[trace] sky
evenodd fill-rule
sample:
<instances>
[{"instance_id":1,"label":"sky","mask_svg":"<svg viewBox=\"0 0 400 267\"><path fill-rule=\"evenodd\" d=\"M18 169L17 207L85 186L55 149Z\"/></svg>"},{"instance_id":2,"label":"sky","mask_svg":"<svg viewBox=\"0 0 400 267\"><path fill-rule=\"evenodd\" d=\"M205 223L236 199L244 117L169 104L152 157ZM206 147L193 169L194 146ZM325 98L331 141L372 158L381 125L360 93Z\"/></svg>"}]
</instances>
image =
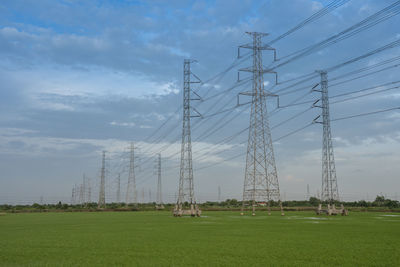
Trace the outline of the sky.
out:
<instances>
[{"instance_id":1,"label":"sky","mask_svg":"<svg viewBox=\"0 0 400 267\"><path fill-rule=\"evenodd\" d=\"M245 32L254 31L270 33L263 39L266 43L287 31L325 6L332 1L293 0L149 1L96 1L54 0L26 1L3 0L0 6L0 203L21 203L70 201L73 186L82 182L83 174L90 179L93 201L97 201L102 150L106 150L106 200L116 201L117 178L120 173L122 198L125 198L130 141L135 143L136 178L140 201L154 201L157 179L154 173L155 153L162 152L163 201L174 202L178 187L180 139L182 120L183 59L196 59L190 68L203 82L192 87L205 101L193 101L193 106L204 118L192 118L193 157L195 192L198 201L217 200L219 186L222 198L241 198L244 178L246 143L250 116L249 105L236 106L238 93L251 90L251 81L237 84L237 70L251 65L251 60L237 60L238 46L252 41ZM373 200L377 194L400 200L400 111L393 111L331 122L339 192L342 200ZM321 111L306 104L277 109L276 97L268 100L274 148L282 199L306 199L308 184L311 196L321 192L321 162L322 126L316 123L292 135L286 135L310 123ZM395 86L399 76L398 61L372 68L376 64L399 56L400 47L393 47L328 73L329 96L333 96L330 107L331 120L399 106L400 92ZM331 67L367 53L399 39L400 16L394 16L352 36L277 68L279 85L275 87L272 75L265 74L265 88L279 95L280 107L299 99L312 102L321 97L317 92L309 93L312 86L319 82L319 75L297 86L291 79ZM395 2L391 0L351 0L340 7L273 44L280 64L293 53L337 34ZM364 93L336 96L375 86L370 95L357 98ZM380 72L360 77L369 71L353 75L347 74L367 67ZM274 64L272 52L263 52L264 65ZM221 145L219 141L240 132L238 136ZM227 108L231 111L207 117ZM241 95L240 104L250 101ZM280 93L296 90L288 95ZM246 79L246 74L240 74L241 79ZM281 123L295 115L294 119ZM234 63L239 63L225 72Z\"/></svg>"}]
</instances>

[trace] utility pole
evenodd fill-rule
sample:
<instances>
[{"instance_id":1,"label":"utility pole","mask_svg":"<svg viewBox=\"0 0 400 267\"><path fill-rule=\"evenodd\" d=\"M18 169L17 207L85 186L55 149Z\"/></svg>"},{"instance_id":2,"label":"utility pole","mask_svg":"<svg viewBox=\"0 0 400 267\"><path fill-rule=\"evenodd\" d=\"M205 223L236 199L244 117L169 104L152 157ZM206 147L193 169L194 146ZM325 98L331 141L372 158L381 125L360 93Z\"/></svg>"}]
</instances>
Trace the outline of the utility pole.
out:
<instances>
[{"instance_id":1,"label":"utility pole","mask_svg":"<svg viewBox=\"0 0 400 267\"><path fill-rule=\"evenodd\" d=\"M164 207L162 201L162 192L161 175L161 153L159 153L157 159L157 169L156 167L157 173L157 192L156 205L156 209L164 209Z\"/></svg>"},{"instance_id":2,"label":"utility pole","mask_svg":"<svg viewBox=\"0 0 400 267\"><path fill-rule=\"evenodd\" d=\"M222 187L218 186L218 202L221 202L221 188Z\"/></svg>"},{"instance_id":3,"label":"utility pole","mask_svg":"<svg viewBox=\"0 0 400 267\"><path fill-rule=\"evenodd\" d=\"M120 203L121 202L120 195L120 174L118 174L117 181L117 192L116 196L117 198L117 203Z\"/></svg>"},{"instance_id":4,"label":"utility pole","mask_svg":"<svg viewBox=\"0 0 400 267\"><path fill-rule=\"evenodd\" d=\"M252 32L246 32L252 39L252 43L239 46L238 53L238 57L240 57L240 48L252 50L253 65L250 67L238 70L252 73L252 91L239 93L238 100L240 95L252 96L250 122L248 139L243 196L242 215L247 204L252 205L252 215L255 216L255 208L259 202L267 202L268 206L268 214L270 214L270 204L271 200L278 201L281 208L281 214L284 215L281 202L278 178L271 135L268 115L266 101L268 97L277 97L264 89L264 74L267 73L275 74L275 82L277 82L277 73L271 70L263 68L262 50L270 50L274 52L274 60L277 56L274 48L262 43L262 37L266 36L266 33Z\"/></svg>"},{"instance_id":5,"label":"utility pole","mask_svg":"<svg viewBox=\"0 0 400 267\"><path fill-rule=\"evenodd\" d=\"M306 200L309 201L310 197L310 193L309 184L307 184L307 193Z\"/></svg>"},{"instance_id":6,"label":"utility pole","mask_svg":"<svg viewBox=\"0 0 400 267\"><path fill-rule=\"evenodd\" d=\"M317 106L315 102L313 107L318 107L322 108L322 123L317 121L318 116L314 121L323 125L323 131L322 154L322 183L321 200L327 202L331 205L334 201L339 201L339 195L337 183L336 171L334 158L334 154L332 142L330 121L329 104L328 85L327 72L322 70L319 71L321 79L320 85L322 90L313 90L321 93L321 98L322 106Z\"/></svg>"},{"instance_id":7,"label":"utility pole","mask_svg":"<svg viewBox=\"0 0 400 267\"><path fill-rule=\"evenodd\" d=\"M196 75L191 72L190 64L196 61L185 58L184 63L184 77L183 100L183 120L182 135L181 152L180 173L179 182L178 199L174 209L174 216L181 216L185 214L193 216L200 216L201 211L199 209L195 199L194 192L192 157L191 132L190 123L190 119L194 117L200 117L200 115L190 104L191 100L200 100L201 98L191 88L191 84L196 83L200 83L200 79ZM189 210L185 210L184 203L188 202L190 206ZM191 111L195 111L196 115L191 115ZM196 80L191 80L192 75ZM193 93L196 97L192 98Z\"/></svg>"},{"instance_id":8,"label":"utility pole","mask_svg":"<svg viewBox=\"0 0 400 267\"><path fill-rule=\"evenodd\" d=\"M103 151L102 156L102 164L101 171L100 188L99 195L98 208L105 208L105 153L107 152Z\"/></svg>"},{"instance_id":9,"label":"utility pole","mask_svg":"<svg viewBox=\"0 0 400 267\"><path fill-rule=\"evenodd\" d=\"M142 188L142 203L145 203L145 190L146 189Z\"/></svg>"},{"instance_id":10,"label":"utility pole","mask_svg":"<svg viewBox=\"0 0 400 267\"><path fill-rule=\"evenodd\" d=\"M136 189L135 170L135 156L134 152L135 148L133 142L131 142L130 149L130 163L128 181L126 197L126 204L127 206L132 203L136 205L137 205L137 194Z\"/></svg>"}]
</instances>

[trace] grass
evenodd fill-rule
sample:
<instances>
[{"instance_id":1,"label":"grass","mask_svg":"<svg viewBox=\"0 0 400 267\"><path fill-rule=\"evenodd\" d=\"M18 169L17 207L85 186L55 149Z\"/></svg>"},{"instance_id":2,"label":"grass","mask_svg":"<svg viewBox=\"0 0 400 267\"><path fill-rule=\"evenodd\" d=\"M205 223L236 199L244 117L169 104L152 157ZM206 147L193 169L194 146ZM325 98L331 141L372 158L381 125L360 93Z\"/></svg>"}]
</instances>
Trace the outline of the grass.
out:
<instances>
[{"instance_id":1,"label":"grass","mask_svg":"<svg viewBox=\"0 0 400 267\"><path fill-rule=\"evenodd\" d=\"M335 217L317 216L310 212L289 212L283 217L277 212L269 216L260 213L255 216L240 216L238 212L204 212L202 218L173 218L169 212L79 212L75 213L50 213L8 214L0 217L0 266L168 266L338 266L398 266L400 262L400 214L374 213L352 213L347 217Z\"/></svg>"}]
</instances>

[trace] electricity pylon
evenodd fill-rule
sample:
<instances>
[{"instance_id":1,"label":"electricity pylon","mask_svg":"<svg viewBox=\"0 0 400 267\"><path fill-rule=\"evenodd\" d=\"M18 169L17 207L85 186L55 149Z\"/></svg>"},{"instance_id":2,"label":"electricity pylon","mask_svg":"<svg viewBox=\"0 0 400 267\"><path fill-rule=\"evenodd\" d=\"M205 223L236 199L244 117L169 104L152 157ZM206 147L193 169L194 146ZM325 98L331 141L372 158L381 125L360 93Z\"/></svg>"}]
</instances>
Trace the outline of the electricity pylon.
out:
<instances>
[{"instance_id":1,"label":"electricity pylon","mask_svg":"<svg viewBox=\"0 0 400 267\"><path fill-rule=\"evenodd\" d=\"M339 201L339 195L337 183L337 180L332 141L330 122L329 101L327 72L322 70L316 72L319 72L321 77L321 83L320 81L321 90L313 90L321 93L321 106L314 105L314 106L322 108L323 142L322 153L322 185L321 200L326 201L330 204L336 201ZM317 121L318 116L314 121L318 123L322 123Z\"/></svg>"},{"instance_id":2,"label":"electricity pylon","mask_svg":"<svg viewBox=\"0 0 400 267\"><path fill-rule=\"evenodd\" d=\"M264 73L270 73L275 74L275 80L277 80L277 74L271 70L263 69L262 50L270 50L274 52L274 60L277 56L274 48L262 43L262 37L266 36L266 33L252 32L245 32L252 37L252 43L246 44L239 47L238 52L238 57L240 57L240 48L251 49L252 53L253 65L250 67L238 70L252 73L252 91L239 93L242 95L252 96L252 100L247 150L245 174L243 193L242 216L246 204L252 204L252 215L255 215L255 207L259 204L267 202L268 208L268 212L270 215L270 204L271 200L278 201L281 208L282 215L284 215L281 203L278 179L273 147L269 123L266 101L268 97L275 96L264 89Z\"/></svg>"},{"instance_id":3,"label":"electricity pylon","mask_svg":"<svg viewBox=\"0 0 400 267\"><path fill-rule=\"evenodd\" d=\"M149 196L148 203L151 203L152 202L151 199L152 201L151 188L149 188L149 192L148 190Z\"/></svg>"},{"instance_id":4,"label":"electricity pylon","mask_svg":"<svg viewBox=\"0 0 400 267\"><path fill-rule=\"evenodd\" d=\"M105 208L105 153L107 152L103 151L102 158L101 176L100 182L99 199L98 204L98 208Z\"/></svg>"},{"instance_id":5,"label":"electricity pylon","mask_svg":"<svg viewBox=\"0 0 400 267\"><path fill-rule=\"evenodd\" d=\"M71 204L72 205L76 204L75 203L75 196L76 192L75 191L76 187L74 184L74 187L72 189Z\"/></svg>"},{"instance_id":6,"label":"electricity pylon","mask_svg":"<svg viewBox=\"0 0 400 267\"><path fill-rule=\"evenodd\" d=\"M136 205L137 203L137 193L136 188L135 169L135 158L134 151L135 147L133 142L131 142L130 151L130 163L128 180L126 196L126 205L130 204L132 203Z\"/></svg>"},{"instance_id":7,"label":"electricity pylon","mask_svg":"<svg viewBox=\"0 0 400 267\"><path fill-rule=\"evenodd\" d=\"M80 194L80 199L81 205L86 205L86 179L85 174L83 174L82 181L81 189Z\"/></svg>"},{"instance_id":8,"label":"electricity pylon","mask_svg":"<svg viewBox=\"0 0 400 267\"><path fill-rule=\"evenodd\" d=\"M181 216L185 214L189 214L192 216L200 216L200 211L197 206L194 194L193 172L192 159L191 130L190 125L190 119L193 117L199 117L200 115L190 104L191 100L199 100L201 99L196 93L192 91L191 86L192 83L200 83L200 79L191 72L190 64L196 61L188 59L184 59L184 77L183 100L183 119L182 136L181 153L180 172L179 183L178 198L174 210L174 216ZM190 210L184 210L184 203L187 202L190 206ZM191 115L192 109L197 115ZM192 98L193 93L198 97ZM192 75L195 79L193 82L191 79Z\"/></svg>"},{"instance_id":9,"label":"electricity pylon","mask_svg":"<svg viewBox=\"0 0 400 267\"><path fill-rule=\"evenodd\" d=\"M156 209L164 209L164 207L162 201L162 197L161 180L161 155L159 152L157 159L157 192L156 205Z\"/></svg>"},{"instance_id":10,"label":"electricity pylon","mask_svg":"<svg viewBox=\"0 0 400 267\"><path fill-rule=\"evenodd\" d=\"M121 201L121 195L120 188L121 190L120 178L120 174L119 172L117 179L117 191L116 196L117 200L116 198L117 203L120 203Z\"/></svg>"},{"instance_id":11,"label":"electricity pylon","mask_svg":"<svg viewBox=\"0 0 400 267\"><path fill-rule=\"evenodd\" d=\"M88 191L88 201L87 199L88 203L91 203L91 187L90 178L87 179Z\"/></svg>"},{"instance_id":12,"label":"electricity pylon","mask_svg":"<svg viewBox=\"0 0 400 267\"><path fill-rule=\"evenodd\" d=\"M82 205L84 204L84 184L80 184L79 187L79 204Z\"/></svg>"}]
</instances>

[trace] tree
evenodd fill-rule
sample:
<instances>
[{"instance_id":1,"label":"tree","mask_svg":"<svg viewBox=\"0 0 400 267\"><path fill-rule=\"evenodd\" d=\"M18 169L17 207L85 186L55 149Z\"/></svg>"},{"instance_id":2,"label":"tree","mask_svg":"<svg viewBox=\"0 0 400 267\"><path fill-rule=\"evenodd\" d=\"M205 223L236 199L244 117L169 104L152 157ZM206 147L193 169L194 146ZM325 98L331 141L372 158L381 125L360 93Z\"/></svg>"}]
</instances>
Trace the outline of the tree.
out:
<instances>
[{"instance_id":1,"label":"tree","mask_svg":"<svg viewBox=\"0 0 400 267\"><path fill-rule=\"evenodd\" d=\"M310 197L309 201L312 206L319 206L317 205L321 202L320 201L318 198L314 197Z\"/></svg>"}]
</instances>

